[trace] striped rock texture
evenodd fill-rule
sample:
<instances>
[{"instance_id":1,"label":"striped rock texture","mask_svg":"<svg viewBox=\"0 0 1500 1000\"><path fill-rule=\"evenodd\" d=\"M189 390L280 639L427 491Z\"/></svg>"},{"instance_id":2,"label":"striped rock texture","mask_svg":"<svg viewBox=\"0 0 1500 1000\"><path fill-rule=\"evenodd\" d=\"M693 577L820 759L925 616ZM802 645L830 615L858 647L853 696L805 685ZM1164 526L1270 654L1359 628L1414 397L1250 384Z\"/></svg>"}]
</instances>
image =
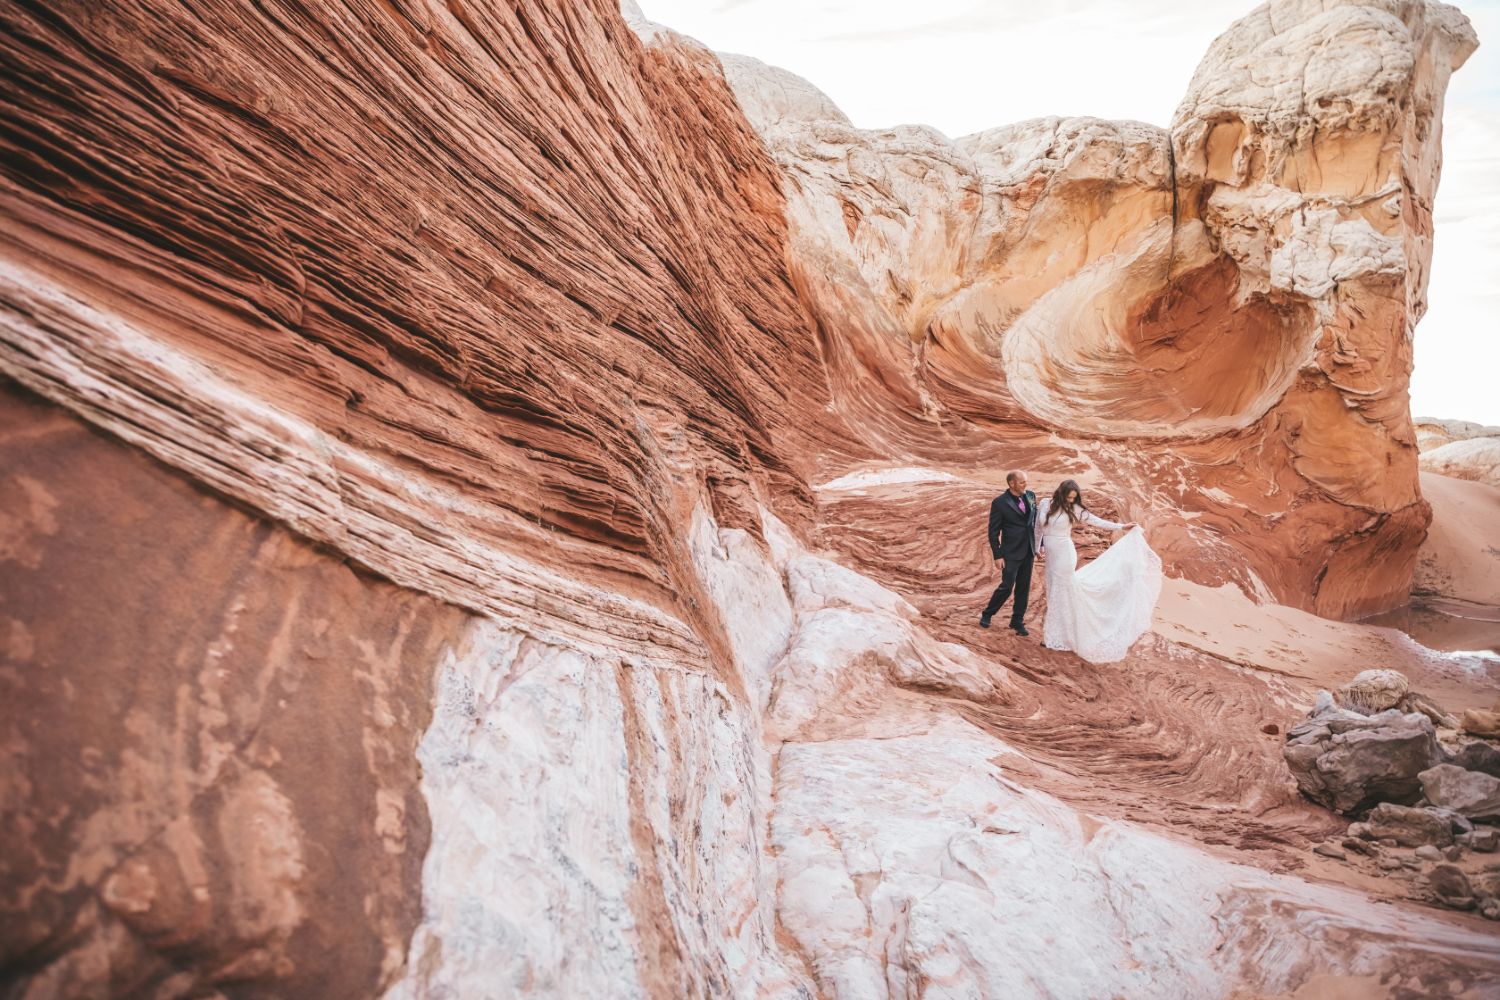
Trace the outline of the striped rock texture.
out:
<instances>
[{"instance_id":1,"label":"striped rock texture","mask_svg":"<svg viewBox=\"0 0 1500 1000\"><path fill-rule=\"evenodd\" d=\"M1476 44L1463 15L1436 2L1270 3L1235 24L1211 49L1170 129L1080 118L1027 122L952 141L926 128L860 132L806 82L738 57L722 57L605 0L4 1L0 10L0 780L0 995L7 997L1222 997L1347 989L1362 995L1478 995L1500 988L1490 924L1418 905L1419 887L1308 854L1340 822L1297 797L1275 737L1324 688L1375 664L1399 669L1452 711L1489 704L1494 667L1335 620L1404 600L1427 522L1405 389L1426 280L1445 82ZM1014 465L1044 488L1078 475L1103 514L1143 521L1172 574L1156 632L1108 670L973 625L993 572L980 536L985 505Z\"/></svg>"}]
</instances>

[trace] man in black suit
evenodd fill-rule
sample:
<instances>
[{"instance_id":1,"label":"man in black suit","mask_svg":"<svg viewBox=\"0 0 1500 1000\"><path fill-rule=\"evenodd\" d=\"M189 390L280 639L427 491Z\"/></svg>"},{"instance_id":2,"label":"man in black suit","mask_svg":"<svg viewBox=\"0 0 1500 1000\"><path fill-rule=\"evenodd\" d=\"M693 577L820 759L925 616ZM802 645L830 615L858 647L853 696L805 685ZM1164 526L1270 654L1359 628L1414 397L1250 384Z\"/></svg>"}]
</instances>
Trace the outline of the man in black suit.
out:
<instances>
[{"instance_id":1,"label":"man in black suit","mask_svg":"<svg viewBox=\"0 0 1500 1000\"><path fill-rule=\"evenodd\" d=\"M1036 528L1036 499L1034 493L1026 489L1027 477L1021 470L1007 473L1008 490L993 500L990 510L987 536L994 560L1001 572L1001 582L994 592L980 619L981 627L989 628L992 618L1015 590L1010 627L1023 637L1028 635L1023 620L1027 605L1034 558L1034 540Z\"/></svg>"}]
</instances>

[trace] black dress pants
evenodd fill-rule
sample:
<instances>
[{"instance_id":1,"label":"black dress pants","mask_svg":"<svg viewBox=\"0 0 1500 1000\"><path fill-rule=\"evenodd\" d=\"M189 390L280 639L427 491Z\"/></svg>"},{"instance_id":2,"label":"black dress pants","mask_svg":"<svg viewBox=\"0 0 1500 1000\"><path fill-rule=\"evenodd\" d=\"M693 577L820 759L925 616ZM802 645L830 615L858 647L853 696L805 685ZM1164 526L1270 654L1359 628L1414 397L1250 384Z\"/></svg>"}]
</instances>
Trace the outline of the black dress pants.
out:
<instances>
[{"instance_id":1,"label":"black dress pants","mask_svg":"<svg viewBox=\"0 0 1500 1000\"><path fill-rule=\"evenodd\" d=\"M1014 590L1014 600L1011 619L1011 626L1022 624L1027 606L1034 559L1034 554L1028 550L1023 559L1005 559L1001 582L994 592L984 612L985 617L993 617L1011 595Z\"/></svg>"}]
</instances>

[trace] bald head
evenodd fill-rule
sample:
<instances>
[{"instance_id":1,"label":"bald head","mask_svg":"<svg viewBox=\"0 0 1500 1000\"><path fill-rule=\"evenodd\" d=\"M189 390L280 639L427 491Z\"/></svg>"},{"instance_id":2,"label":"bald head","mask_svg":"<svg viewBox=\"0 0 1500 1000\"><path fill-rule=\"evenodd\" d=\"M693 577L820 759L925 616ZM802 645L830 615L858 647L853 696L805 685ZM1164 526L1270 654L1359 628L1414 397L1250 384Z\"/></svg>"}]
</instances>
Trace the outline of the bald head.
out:
<instances>
[{"instance_id":1,"label":"bald head","mask_svg":"<svg viewBox=\"0 0 1500 1000\"><path fill-rule=\"evenodd\" d=\"M1023 471L1017 470L1013 470L1007 473L1006 480L1011 493L1015 495L1020 496L1025 490L1027 486L1027 476Z\"/></svg>"}]
</instances>

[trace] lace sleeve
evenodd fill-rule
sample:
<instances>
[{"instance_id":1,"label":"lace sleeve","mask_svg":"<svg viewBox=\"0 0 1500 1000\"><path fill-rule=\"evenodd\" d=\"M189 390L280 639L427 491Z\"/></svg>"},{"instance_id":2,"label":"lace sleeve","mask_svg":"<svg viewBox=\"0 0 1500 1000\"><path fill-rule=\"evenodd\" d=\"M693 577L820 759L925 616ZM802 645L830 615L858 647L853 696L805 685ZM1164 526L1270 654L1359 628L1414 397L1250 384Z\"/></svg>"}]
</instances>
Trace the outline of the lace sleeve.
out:
<instances>
[{"instance_id":1,"label":"lace sleeve","mask_svg":"<svg viewBox=\"0 0 1500 1000\"><path fill-rule=\"evenodd\" d=\"M1107 520L1099 517L1087 510L1080 510L1080 519L1085 523L1095 527L1113 531L1122 529L1125 525Z\"/></svg>"}]
</instances>

